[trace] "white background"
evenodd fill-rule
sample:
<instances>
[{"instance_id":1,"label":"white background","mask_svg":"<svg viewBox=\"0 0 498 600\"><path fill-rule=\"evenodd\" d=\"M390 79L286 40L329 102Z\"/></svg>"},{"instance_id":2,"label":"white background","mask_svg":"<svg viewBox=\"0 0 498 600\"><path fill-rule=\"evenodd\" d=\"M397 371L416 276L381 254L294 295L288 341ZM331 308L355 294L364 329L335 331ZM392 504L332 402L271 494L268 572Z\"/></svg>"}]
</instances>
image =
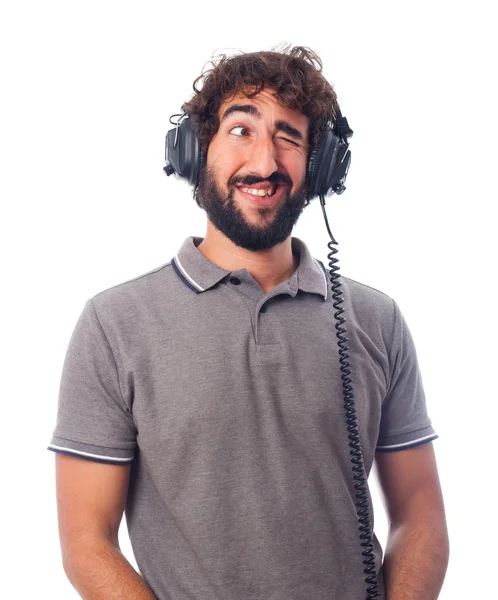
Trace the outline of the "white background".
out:
<instances>
[{"instance_id":1,"label":"white background","mask_svg":"<svg viewBox=\"0 0 498 600\"><path fill-rule=\"evenodd\" d=\"M496 347L495 220L497 107L495 32L489 2L326 2L320 10L311 3L271 7L270 2L218 2L205 6L151 2L44 1L3 3L0 16L1 96L0 125L2 284L3 491L1 496L4 584L13 586L10 597L67 600L79 598L61 570L55 499L54 454L46 449L55 426L59 378L70 335L86 300L100 291L168 262L188 235L205 235L205 215L195 204L187 185L163 174L164 136L171 126L168 120L192 94L192 83L207 62L217 54L266 50L284 42L311 47L322 57L324 76L335 86L342 111L354 132L347 192L327 199L327 214L339 247L341 273L388 293L399 303L416 343L431 420L441 438L434 442L445 499L451 546L450 564L440 598L490 598L495 587L495 499ZM326 263L328 236L317 199L305 211L292 234L306 241L314 256ZM375 495L376 531L383 545L387 532L383 505ZM123 519L120 535L122 550L136 568Z\"/></svg>"}]
</instances>

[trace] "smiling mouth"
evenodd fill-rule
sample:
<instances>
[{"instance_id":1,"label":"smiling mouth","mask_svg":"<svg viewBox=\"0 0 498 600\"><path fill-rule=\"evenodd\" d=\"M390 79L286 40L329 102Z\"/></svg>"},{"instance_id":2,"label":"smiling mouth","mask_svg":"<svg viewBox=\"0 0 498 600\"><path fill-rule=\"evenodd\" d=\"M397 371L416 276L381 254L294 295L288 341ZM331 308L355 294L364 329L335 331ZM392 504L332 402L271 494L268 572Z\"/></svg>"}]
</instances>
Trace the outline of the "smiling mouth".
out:
<instances>
[{"instance_id":1,"label":"smiling mouth","mask_svg":"<svg viewBox=\"0 0 498 600\"><path fill-rule=\"evenodd\" d=\"M241 196L255 206L268 207L275 204L282 196L287 186L278 183L277 185L273 185L271 189L269 188L259 191L248 186L236 186L236 189L240 192ZM269 191L271 195L267 195ZM264 190L265 195L262 194Z\"/></svg>"},{"instance_id":2,"label":"smiling mouth","mask_svg":"<svg viewBox=\"0 0 498 600\"><path fill-rule=\"evenodd\" d=\"M240 190L244 192L252 195L258 198L265 198L273 196L276 192L279 186L277 183L267 188L258 189L256 188L252 188L249 186L237 186Z\"/></svg>"}]
</instances>

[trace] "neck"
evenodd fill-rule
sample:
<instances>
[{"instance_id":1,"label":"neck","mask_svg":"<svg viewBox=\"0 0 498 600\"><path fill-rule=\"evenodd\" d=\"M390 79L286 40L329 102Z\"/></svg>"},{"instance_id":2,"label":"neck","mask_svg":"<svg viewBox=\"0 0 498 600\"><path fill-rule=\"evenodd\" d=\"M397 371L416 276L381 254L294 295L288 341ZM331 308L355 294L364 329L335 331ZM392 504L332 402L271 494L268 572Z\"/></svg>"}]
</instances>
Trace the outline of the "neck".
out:
<instances>
[{"instance_id":1,"label":"neck","mask_svg":"<svg viewBox=\"0 0 498 600\"><path fill-rule=\"evenodd\" d=\"M299 263L299 257L292 255L291 236L278 245L266 250L252 251L236 246L231 240L218 230L208 221L207 233L204 239L197 248L207 259L222 268L231 271L245 268L260 286L265 294L274 287L290 278L297 268Z\"/></svg>"}]
</instances>

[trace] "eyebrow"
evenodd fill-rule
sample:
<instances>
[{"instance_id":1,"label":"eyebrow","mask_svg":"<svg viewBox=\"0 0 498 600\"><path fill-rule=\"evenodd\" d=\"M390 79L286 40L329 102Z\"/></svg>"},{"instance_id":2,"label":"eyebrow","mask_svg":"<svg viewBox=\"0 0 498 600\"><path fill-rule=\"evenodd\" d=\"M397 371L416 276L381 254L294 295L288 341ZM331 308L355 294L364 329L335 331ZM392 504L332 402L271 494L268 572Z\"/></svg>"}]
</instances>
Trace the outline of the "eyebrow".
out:
<instances>
[{"instance_id":1,"label":"eyebrow","mask_svg":"<svg viewBox=\"0 0 498 600\"><path fill-rule=\"evenodd\" d=\"M242 112L253 116L258 119L262 119L262 116L258 109L253 105L249 105L233 105L226 110L220 122L223 122L230 115L236 112ZM303 136L301 132L292 126L285 120L278 120L275 124L276 129L283 132L297 140L303 142Z\"/></svg>"}]
</instances>

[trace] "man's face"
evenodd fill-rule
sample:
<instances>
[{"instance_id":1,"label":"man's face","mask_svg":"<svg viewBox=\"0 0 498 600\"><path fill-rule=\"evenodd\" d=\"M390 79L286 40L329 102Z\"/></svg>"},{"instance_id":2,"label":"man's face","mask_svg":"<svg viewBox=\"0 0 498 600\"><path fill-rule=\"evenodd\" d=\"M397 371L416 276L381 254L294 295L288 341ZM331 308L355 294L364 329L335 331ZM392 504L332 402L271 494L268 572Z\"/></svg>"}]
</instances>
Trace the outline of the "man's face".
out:
<instances>
[{"instance_id":1,"label":"man's face","mask_svg":"<svg viewBox=\"0 0 498 600\"><path fill-rule=\"evenodd\" d=\"M309 119L301 113L281 106L272 94L274 90L267 88L251 99L239 93L229 102L223 102L218 112L220 124L208 147L206 168L200 172L198 198L211 223L238 246L254 251L270 248L283 241L289 236L305 205L307 193L306 176ZM262 197L241 188L270 188L274 195Z\"/></svg>"}]
</instances>

